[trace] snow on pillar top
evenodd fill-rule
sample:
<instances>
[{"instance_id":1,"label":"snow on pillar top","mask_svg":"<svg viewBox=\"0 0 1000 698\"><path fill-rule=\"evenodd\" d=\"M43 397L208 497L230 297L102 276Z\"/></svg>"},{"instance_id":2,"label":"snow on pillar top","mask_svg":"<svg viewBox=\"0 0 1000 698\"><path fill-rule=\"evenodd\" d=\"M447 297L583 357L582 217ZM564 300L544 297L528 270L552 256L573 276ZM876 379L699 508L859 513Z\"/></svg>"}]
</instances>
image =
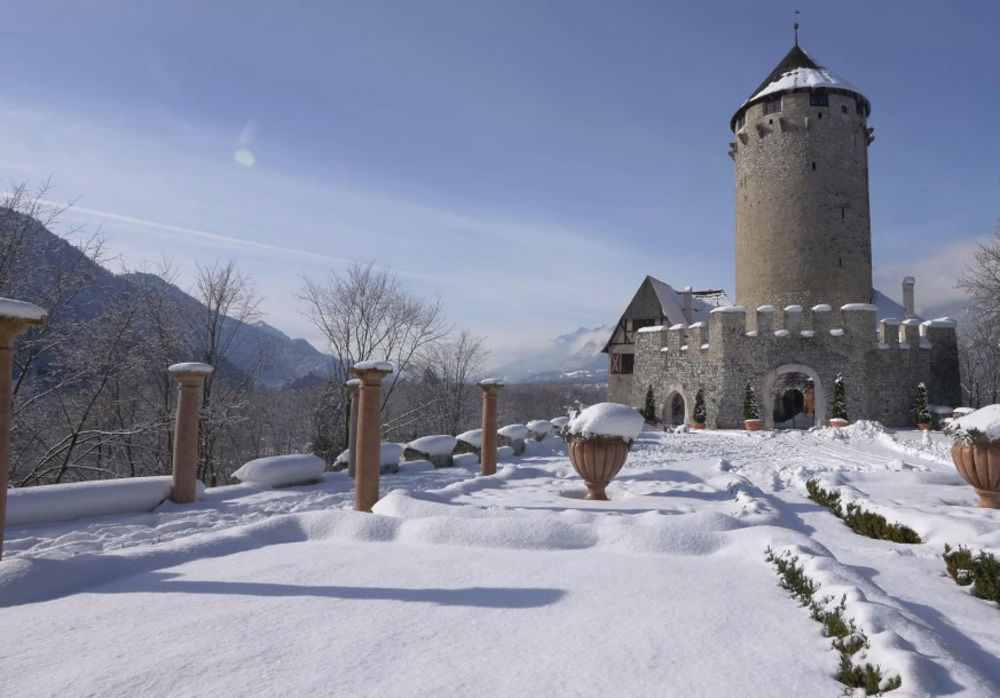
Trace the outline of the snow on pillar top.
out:
<instances>
[{"instance_id":1,"label":"snow on pillar top","mask_svg":"<svg viewBox=\"0 0 1000 698\"><path fill-rule=\"evenodd\" d=\"M47 311L40 307L28 302L5 298L0 298L0 319L20 321L26 324L41 324L45 322L47 318Z\"/></svg>"}]
</instances>

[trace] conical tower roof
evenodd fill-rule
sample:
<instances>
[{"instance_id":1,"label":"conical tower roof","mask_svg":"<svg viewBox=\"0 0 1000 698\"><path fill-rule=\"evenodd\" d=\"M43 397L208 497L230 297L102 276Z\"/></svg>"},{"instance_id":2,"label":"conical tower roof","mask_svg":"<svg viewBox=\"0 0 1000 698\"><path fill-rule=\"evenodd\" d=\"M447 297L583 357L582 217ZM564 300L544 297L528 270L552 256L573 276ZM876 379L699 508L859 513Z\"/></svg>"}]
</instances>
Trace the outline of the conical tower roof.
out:
<instances>
[{"instance_id":1,"label":"conical tower roof","mask_svg":"<svg viewBox=\"0 0 1000 698\"><path fill-rule=\"evenodd\" d=\"M740 107L731 119L731 128L734 128L738 118L747 107L769 96L794 91L824 88L852 93L864 100L866 111L870 114L870 102L861 91L816 61L804 51L796 43L770 74Z\"/></svg>"}]
</instances>

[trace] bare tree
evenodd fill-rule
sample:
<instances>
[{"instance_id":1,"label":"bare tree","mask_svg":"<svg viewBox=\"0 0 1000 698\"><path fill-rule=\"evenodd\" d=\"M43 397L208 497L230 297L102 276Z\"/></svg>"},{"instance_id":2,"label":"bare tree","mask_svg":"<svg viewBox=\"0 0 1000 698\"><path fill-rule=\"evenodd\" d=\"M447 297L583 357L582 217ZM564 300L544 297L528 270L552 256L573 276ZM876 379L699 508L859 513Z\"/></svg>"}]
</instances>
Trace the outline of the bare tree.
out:
<instances>
[{"instance_id":1,"label":"bare tree","mask_svg":"<svg viewBox=\"0 0 1000 698\"><path fill-rule=\"evenodd\" d=\"M220 434L232 424L245 418L248 397L266 361L266 356L258 356L251 370L233 371L228 361L244 325L255 322L262 317L260 306L261 299L255 281L240 272L233 261L197 265L195 275L195 294L202 307L191 320L191 343L196 359L214 367L215 371L206 379L202 401L202 417L198 475L207 485L214 486L229 473L220 473L218 448Z\"/></svg>"},{"instance_id":2,"label":"bare tree","mask_svg":"<svg viewBox=\"0 0 1000 698\"><path fill-rule=\"evenodd\" d=\"M450 329L443 317L439 301L428 302L405 290L394 273L369 261L353 264L342 274L332 273L324 282L304 278L301 297L307 304L306 316L324 335L337 362L334 377L315 414L316 432L313 449L328 459L346 444L346 389L342 386L348 378L350 365L367 360L387 360L394 364L395 372L383 390L383 410L391 399L396 388L414 367L423 350L447 336Z\"/></svg>"},{"instance_id":3,"label":"bare tree","mask_svg":"<svg viewBox=\"0 0 1000 698\"><path fill-rule=\"evenodd\" d=\"M972 406L996 403L1000 398L1000 229L990 240L981 244L958 280L958 287L966 291L973 300L967 312L960 337L961 344L959 348L964 398Z\"/></svg>"}]
</instances>

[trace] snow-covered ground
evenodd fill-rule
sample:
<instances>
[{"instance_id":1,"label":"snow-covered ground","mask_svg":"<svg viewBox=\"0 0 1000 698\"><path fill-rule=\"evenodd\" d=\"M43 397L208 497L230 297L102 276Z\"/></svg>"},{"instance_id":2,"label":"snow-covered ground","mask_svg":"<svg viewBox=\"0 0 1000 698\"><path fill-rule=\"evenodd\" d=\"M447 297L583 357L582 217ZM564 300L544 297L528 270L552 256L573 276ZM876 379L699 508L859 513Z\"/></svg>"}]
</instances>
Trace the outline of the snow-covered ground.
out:
<instances>
[{"instance_id":1,"label":"snow-covered ground","mask_svg":"<svg viewBox=\"0 0 1000 698\"><path fill-rule=\"evenodd\" d=\"M153 513L8 528L5 560L0 565L0 695L422 695L835 696L843 690L833 677L839 660L817 623L780 588L764 549L793 550L824 596L847 597L847 612L871 638L866 658L904 681L892 695L1000 695L1000 610L957 586L945 574L941 551L945 542L1000 552L1000 511L976 509L976 496L950 463L948 438L859 424L838 431L642 433L603 502L587 501L559 438L548 436L490 477L476 477L474 466L432 470L422 463L382 478L382 498L371 515L353 512L352 482L344 473L328 473L321 484L275 490L246 485L209 489L197 505L162 505ZM804 484L810 477L919 532L925 543L904 545L861 537L805 497Z\"/></svg>"}]
</instances>

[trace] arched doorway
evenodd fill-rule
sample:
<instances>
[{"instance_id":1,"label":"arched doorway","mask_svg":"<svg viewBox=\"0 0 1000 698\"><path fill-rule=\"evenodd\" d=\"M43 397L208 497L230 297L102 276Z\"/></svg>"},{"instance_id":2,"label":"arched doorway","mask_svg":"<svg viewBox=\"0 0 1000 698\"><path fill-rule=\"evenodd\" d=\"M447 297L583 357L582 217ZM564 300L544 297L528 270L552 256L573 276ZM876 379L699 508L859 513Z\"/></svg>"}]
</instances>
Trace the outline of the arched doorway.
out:
<instances>
[{"instance_id":1,"label":"arched doorway","mask_svg":"<svg viewBox=\"0 0 1000 698\"><path fill-rule=\"evenodd\" d=\"M765 377L763 393L764 405L763 416L766 428L808 428L826 422L826 397L822 384L816 371L808 366L800 364L785 364L774 369Z\"/></svg>"},{"instance_id":2,"label":"arched doorway","mask_svg":"<svg viewBox=\"0 0 1000 698\"><path fill-rule=\"evenodd\" d=\"M671 426L678 426L686 423L686 402L681 392L677 390L673 390L668 395L664 403L663 410L663 424Z\"/></svg>"}]
</instances>

